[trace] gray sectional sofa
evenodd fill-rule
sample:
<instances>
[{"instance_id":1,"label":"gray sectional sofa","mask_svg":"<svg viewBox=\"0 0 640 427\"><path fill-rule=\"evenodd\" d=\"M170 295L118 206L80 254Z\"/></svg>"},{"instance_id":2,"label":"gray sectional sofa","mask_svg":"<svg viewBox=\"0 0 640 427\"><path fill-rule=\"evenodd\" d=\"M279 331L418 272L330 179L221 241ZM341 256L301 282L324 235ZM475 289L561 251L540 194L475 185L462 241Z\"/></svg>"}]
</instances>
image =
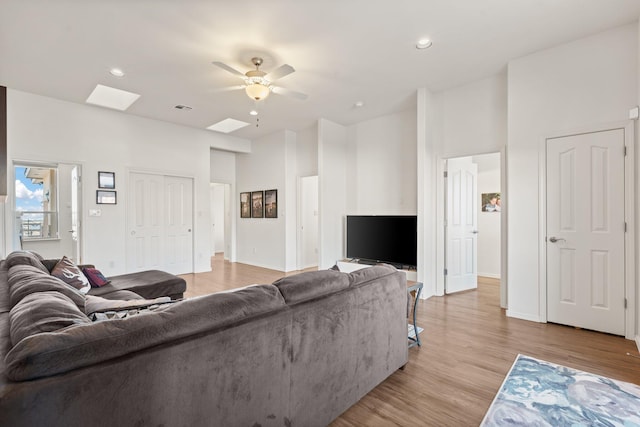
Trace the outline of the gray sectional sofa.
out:
<instances>
[{"instance_id":1,"label":"gray sectional sofa","mask_svg":"<svg viewBox=\"0 0 640 427\"><path fill-rule=\"evenodd\" d=\"M50 281L46 267L41 269L36 258L21 253L0 262L0 426L85 426L89 425L148 426L325 426L407 362L406 276L392 267L380 265L348 274L330 270L303 273L266 284L179 301L117 301L114 310L135 313L119 319L91 321L89 311L104 308L110 301L78 295L62 282Z\"/></svg>"}]
</instances>

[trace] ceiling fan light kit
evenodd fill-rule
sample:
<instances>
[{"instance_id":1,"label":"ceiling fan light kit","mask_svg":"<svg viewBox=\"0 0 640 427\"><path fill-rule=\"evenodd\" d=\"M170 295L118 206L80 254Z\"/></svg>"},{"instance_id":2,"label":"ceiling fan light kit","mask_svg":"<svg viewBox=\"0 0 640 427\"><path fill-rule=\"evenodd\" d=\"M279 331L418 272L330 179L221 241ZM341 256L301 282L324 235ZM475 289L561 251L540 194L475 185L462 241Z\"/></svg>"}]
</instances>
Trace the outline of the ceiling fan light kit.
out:
<instances>
[{"instance_id":1,"label":"ceiling fan light kit","mask_svg":"<svg viewBox=\"0 0 640 427\"><path fill-rule=\"evenodd\" d=\"M250 60L256 68L245 73L244 74L224 63L216 61L212 63L230 73L243 79L245 83L244 89L248 97L256 101L264 100L272 91L280 94L287 95L303 100L308 97L304 94L288 90L284 88L273 86L272 82L293 73L295 70L292 66L285 64L267 74L259 68L263 64L263 59L258 57L254 57Z\"/></svg>"}]
</instances>

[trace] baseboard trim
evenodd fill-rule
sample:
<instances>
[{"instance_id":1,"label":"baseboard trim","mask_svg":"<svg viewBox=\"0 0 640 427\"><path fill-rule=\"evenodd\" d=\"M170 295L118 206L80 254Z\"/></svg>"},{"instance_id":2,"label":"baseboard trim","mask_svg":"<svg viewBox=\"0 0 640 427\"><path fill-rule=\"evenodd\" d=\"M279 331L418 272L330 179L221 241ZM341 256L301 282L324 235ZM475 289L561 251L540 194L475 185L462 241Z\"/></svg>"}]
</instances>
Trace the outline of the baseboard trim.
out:
<instances>
[{"instance_id":1,"label":"baseboard trim","mask_svg":"<svg viewBox=\"0 0 640 427\"><path fill-rule=\"evenodd\" d=\"M500 274L486 273L482 273L478 272L477 275L478 276L490 278L496 279L500 279L501 278Z\"/></svg>"},{"instance_id":2,"label":"baseboard trim","mask_svg":"<svg viewBox=\"0 0 640 427\"><path fill-rule=\"evenodd\" d=\"M635 341L638 349L639 354L640 352L640 335L636 335Z\"/></svg>"},{"instance_id":3,"label":"baseboard trim","mask_svg":"<svg viewBox=\"0 0 640 427\"><path fill-rule=\"evenodd\" d=\"M541 323L541 321L539 317L534 315L515 312L512 310L506 310L506 313L507 317L517 318L520 319L534 322Z\"/></svg>"}]
</instances>

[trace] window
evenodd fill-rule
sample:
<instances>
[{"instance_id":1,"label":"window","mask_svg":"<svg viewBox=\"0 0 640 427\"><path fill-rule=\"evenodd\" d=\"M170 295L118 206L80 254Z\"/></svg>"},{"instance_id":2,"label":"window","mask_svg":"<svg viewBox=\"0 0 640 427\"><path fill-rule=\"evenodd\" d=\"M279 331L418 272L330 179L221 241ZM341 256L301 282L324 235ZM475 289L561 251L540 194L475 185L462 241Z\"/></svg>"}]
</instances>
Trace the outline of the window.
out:
<instances>
[{"instance_id":1,"label":"window","mask_svg":"<svg viewBox=\"0 0 640 427\"><path fill-rule=\"evenodd\" d=\"M58 227L57 186L57 167L40 166L15 165L15 206L19 237L23 240L54 239L59 238Z\"/></svg>"}]
</instances>

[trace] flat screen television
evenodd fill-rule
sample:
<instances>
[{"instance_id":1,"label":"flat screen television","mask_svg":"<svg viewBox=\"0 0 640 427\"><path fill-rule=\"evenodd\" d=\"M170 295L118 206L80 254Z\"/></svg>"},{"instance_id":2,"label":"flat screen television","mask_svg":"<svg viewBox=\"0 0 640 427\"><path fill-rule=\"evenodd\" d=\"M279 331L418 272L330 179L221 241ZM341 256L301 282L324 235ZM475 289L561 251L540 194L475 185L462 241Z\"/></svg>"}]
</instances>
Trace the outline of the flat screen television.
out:
<instances>
[{"instance_id":1,"label":"flat screen television","mask_svg":"<svg viewBox=\"0 0 640 427\"><path fill-rule=\"evenodd\" d=\"M417 216L356 216L348 215L346 219L346 257L363 261L388 263L398 266L416 267L417 263Z\"/></svg>"}]
</instances>

